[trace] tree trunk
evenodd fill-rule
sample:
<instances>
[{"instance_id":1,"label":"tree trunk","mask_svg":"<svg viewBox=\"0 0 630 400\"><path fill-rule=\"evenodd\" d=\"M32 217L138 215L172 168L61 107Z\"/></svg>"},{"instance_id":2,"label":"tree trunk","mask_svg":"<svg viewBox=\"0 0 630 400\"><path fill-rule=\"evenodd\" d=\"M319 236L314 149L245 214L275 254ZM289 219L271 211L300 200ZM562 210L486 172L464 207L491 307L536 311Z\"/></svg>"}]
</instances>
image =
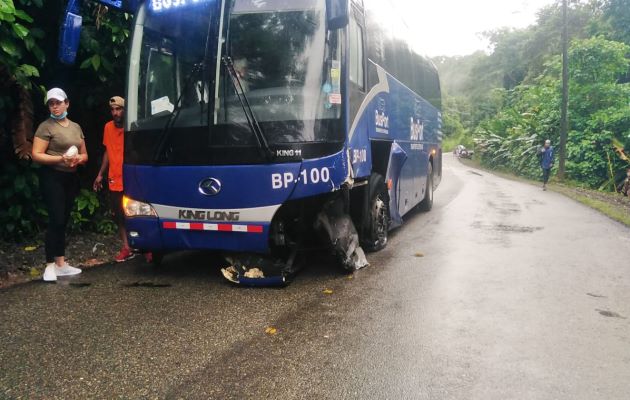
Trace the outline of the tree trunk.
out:
<instances>
[{"instance_id":1,"label":"tree trunk","mask_svg":"<svg viewBox=\"0 0 630 400\"><path fill-rule=\"evenodd\" d=\"M3 91L6 90L17 105L16 108L9 118L12 140L15 155L20 159L27 160L31 158L32 142L34 134L33 129L33 104L30 92L18 84L12 76L9 76L8 71L4 68L0 67L0 80Z\"/></svg>"}]
</instances>

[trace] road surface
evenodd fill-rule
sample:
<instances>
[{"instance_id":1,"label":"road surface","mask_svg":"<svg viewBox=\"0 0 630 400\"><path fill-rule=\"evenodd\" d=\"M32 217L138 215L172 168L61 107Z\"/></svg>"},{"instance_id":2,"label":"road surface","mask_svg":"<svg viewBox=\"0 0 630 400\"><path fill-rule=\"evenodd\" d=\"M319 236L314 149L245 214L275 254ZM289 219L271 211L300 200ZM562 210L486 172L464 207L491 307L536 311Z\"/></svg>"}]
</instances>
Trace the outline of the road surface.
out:
<instances>
[{"instance_id":1,"label":"road surface","mask_svg":"<svg viewBox=\"0 0 630 400\"><path fill-rule=\"evenodd\" d=\"M314 255L292 284L285 289L249 289L233 287L221 279L216 260L209 254L189 253L166 257L164 267L158 271L138 260L88 269L78 277L51 284L35 282L0 291L0 399L84 399L88 398L175 399L627 399L630 391L630 230L561 195L471 169L446 156L443 182L436 192L434 210L409 217L406 225L392 234L387 249L368 256L371 266L350 276L340 273L324 256Z\"/></svg>"}]
</instances>

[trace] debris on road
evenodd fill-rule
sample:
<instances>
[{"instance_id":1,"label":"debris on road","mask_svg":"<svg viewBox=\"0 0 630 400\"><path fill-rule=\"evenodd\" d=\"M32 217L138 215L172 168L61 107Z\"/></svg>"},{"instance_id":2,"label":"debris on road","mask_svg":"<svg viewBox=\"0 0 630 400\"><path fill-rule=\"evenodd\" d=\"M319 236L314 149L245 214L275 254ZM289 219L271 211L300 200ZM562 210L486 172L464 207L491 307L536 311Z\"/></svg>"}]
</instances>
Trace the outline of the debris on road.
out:
<instances>
[{"instance_id":1,"label":"debris on road","mask_svg":"<svg viewBox=\"0 0 630 400\"><path fill-rule=\"evenodd\" d=\"M288 276L293 272L292 268L293 258L290 258L289 262L285 262L281 260L252 254L235 254L224 257L230 266L221 269L221 272L225 279L235 284L247 286L281 286L286 284Z\"/></svg>"}]
</instances>

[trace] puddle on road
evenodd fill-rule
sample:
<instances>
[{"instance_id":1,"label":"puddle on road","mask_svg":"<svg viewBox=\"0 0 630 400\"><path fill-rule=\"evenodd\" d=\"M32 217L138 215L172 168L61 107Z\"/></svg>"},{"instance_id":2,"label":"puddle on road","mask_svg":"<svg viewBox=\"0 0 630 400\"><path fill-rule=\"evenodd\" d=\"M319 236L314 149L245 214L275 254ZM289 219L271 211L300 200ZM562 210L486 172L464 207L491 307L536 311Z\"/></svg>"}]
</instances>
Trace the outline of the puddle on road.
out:
<instances>
[{"instance_id":1,"label":"puddle on road","mask_svg":"<svg viewBox=\"0 0 630 400\"><path fill-rule=\"evenodd\" d=\"M521 208L520 208L519 204L511 202L505 201L498 205L492 201L489 200L485 203L491 208L496 210L503 215L508 215L513 213L517 213L521 212Z\"/></svg>"},{"instance_id":2,"label":"puddle on road","mask_svg":"<svg viewBox=\"0 0 630 400\"><path fill-rule=\"evenodd\" d=\"M483 224L477 221L472 223L472 227L476 229L482 229L491 231L513 233L530 233L544 229L543 227L529 226L511 225L505 224Z\"/></svg>"},{"instance_id":3,"label":"puddle on road","mask_svg":"<svg viewBox=\"0 0 630 400\"><path fill-rule=\"evenodd\" d=\"M500 210L506 212L516 213L521 211L519 204L511 202L503 202L501 205Z\"/></svg>"},{"instance_id":4,"label":"puddle on road","mask_svg":"<svg viewBox=\"0 0 630 400\"><path fill-rule=\"evenodd\" d=\"M172 285L168 283L164 283L146 282L133 282L135 283L126 284L122 286L129 287L137 287L156 288L160 288L171 287Z\"/></svg>"},{"instance_id":5,"label":"puddle on road","mask_svg":"<svg viewBox=\"0 0 630 400\"><path fill-rule=\"evenodd\" d=\"M603 316L612 318L625 319L627 319L618 313L606 310L602 310L596 309L597 312Z\"/></svg>"},{"instance_id":6,"label":"puddle on road","mask_svg":"<svg viewBox=\"0 0 630 400\"><path fill-rule=\"evenodd\" d=\"M494 225L493 229L499 231L505 232L524 233L529 233L543 229L542 227L522 226L514 225L496 224L498 225Z\"/></svg>"}]
</instances>

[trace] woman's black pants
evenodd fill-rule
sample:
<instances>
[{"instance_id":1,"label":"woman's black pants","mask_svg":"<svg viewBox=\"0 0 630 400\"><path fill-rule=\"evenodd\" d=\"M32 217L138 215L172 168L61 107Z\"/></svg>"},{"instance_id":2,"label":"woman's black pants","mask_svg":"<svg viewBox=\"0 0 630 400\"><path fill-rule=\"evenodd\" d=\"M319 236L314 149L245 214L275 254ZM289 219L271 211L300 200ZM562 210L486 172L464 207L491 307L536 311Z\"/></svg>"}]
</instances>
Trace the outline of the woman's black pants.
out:
<instances>
[{"instance_id":1,"label":"woman's black pants","mask_svg":"<svg viewBox=\"0 0 630 400\"><path fill-rule=\"evenodd\" d=\"M45 245L46 263L53 263L55 257L65 256L65 233L67 224L70 217L70 213L74 205L74 200L78 193L79 187L78 177L76 172L62 172L49 167L42 167L40 170L40 187L42 194L48 213L49 218L47 230L45 236Z\"/></svg>"}]
</instances>

